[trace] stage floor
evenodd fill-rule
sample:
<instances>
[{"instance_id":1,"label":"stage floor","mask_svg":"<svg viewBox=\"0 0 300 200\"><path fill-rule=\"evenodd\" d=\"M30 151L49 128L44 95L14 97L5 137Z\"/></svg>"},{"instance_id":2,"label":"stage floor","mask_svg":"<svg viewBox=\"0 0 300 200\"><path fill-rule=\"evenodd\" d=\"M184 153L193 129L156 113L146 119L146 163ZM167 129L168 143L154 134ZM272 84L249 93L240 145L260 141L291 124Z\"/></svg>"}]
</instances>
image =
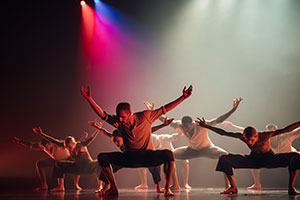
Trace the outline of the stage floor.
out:
<instances>
[{"instance_id":1,"label":"stage floor","mask_svg":"<svg viewBox=\"0 0 300 200\"><path fill-rule=\"evenodd\" d=\"M11 200L65 200L101 200L107 199L130 200L144 200L148 199L157 200L161 200L166 199L162 194L156 194L154 189L143 190L125 189L119 189L119 197L115 198L108 198L100 197L94 193L94 190L89 189L78 192L74 190L67 190L64 192L36 192L30 191L24 192L2 192L0 195L0 199ZM219 194L222 188L194 188L189 191L185 190L175 193L175 196L167 199L172 199L177 200L183 199L192 200L201 200L199 199L208 200L249 200L247 199L256 200L286 200L284 199L293 200L300 200L300 196L292 196L288 195L286 189L266 189L259 191L251 191L241 188L237 195L221 195Z\"/></svg>"}]
</instances>

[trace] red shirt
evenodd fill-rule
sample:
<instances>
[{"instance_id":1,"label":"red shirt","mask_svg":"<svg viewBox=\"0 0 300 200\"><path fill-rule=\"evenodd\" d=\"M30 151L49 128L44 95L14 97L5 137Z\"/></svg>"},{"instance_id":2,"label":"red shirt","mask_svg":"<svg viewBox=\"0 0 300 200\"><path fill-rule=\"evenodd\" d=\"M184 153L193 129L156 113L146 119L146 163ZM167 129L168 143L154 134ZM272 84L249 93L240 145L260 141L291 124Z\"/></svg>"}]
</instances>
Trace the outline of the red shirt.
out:
<instances>
[{"instance_id":1,"label":"red shirt","mask_svg":"<svg viewBox=\"0 0 300 200\"><path fill-rule=\"evenodd\" d=\"M126 126L119 122L118 117L114 115L112 115L106 114L105 121L112 125L119 130L122 135L126 151L133 151L154 150L151 138L151 129L152 123L160 117L166 112L164 107L163 106L158 109L154 110L147 110L140 112L134 113L132 117L134 118L133 123L130 127Z\"/></svg>"}]
</instances>

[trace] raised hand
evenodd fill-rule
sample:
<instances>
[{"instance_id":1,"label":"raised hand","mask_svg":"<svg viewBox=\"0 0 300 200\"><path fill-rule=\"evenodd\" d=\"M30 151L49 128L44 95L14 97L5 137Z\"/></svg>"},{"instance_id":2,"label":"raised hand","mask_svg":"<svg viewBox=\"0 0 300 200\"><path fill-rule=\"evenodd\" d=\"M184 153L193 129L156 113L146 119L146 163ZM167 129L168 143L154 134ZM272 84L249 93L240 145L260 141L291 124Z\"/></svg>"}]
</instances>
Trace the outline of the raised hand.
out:
<instances>
[{"instance_id":1,"label":"raised hand","mask_svg":"<svg viewBox=\"0 0 300 200\"><path fill-rule=\"evenodd\" d=\"M89 86L88 86L86 91L82 85L81 88L80 88L82 96L87 99L91 97L91 91Z\"/></svg>"},{"instance_id":2,"label":"raised hand","mask_svg":"<svg viewBox=\"0 0 300 200\"><path fill-rule=\"evenodd\" d=\"M39 135L42 133L42 129L39 127L35 127L31 130L34 130L32 131Z\"/></svg>"},{"instance_id":3,"label":"raised hand","mask_svg":"<svg viewBox=\"0 0 300 200\"><path fill-rule=\"evenodd\" d=\"M82 138L85 139L88 137L88 133L86 132L85 131L82 135Z\"/></svg>"},{"instance_id":4,"label":"raised hand","mask_svg":"<svg viewBox=\"0 0 300 200\"><path fill-rule=\"evenodd\" d=\"M184 98L188 98L192 93L192 88L193 88L191 84L187 90L185 85L185 88L184 86L183 92L183 96Z\"/></svg>"},{"instance_id":5,"label":"raised hand","mask_svg":"<svg viewBox=\"0 0 300 200\"><path fill-rule=\"evenodd\" d=\"M166 118L164 120L164 125L167 126L171 124L174 119L175 118L168 118L170 119Z\"/></svg>"},{"instance_id":6,"label":"raised hand","mask_svg":"<svg viewBox=\"0 0 300 200\"><path fill-rule=\"evenodd\" d=\"M202 119L198 118L196 119L199 119L195 121L197 125L203 127L207 127L207 124L203 116Z\"/></svg>"},{"instance_id":7,"label":"raised hand","mask_svg":"<svg viewBox=\"0 0 300 200\"><path fill-rule=\"evenodd\" d=\"M144 105L146 106L147 110L153 110L154 106L154 103L150 104L148 101L144 101Z\"/></svg>"},{"instance_id":8,"label":"raised hand","mask_svg":"<svg viewBox=\"0 0 300 200\"><path fill-rule=\"evenodd\" d=\"M233 109L238 109L236 108L240 105L238 104L243 100L240 96L240 98L237 98L233 100Z\"/></svg>"},{"instance_id":9,"label":"raised hand","mask_svg":"<svg viewBox=\"0 0 300 200\"><path fill-rule=\"evenodd\" d=\"M97 129L101 129L103 125L103 123L101 122L97 122L96 118L94 121L90 121L89 124L90 125Z\"/></svg>"}]
</instances>

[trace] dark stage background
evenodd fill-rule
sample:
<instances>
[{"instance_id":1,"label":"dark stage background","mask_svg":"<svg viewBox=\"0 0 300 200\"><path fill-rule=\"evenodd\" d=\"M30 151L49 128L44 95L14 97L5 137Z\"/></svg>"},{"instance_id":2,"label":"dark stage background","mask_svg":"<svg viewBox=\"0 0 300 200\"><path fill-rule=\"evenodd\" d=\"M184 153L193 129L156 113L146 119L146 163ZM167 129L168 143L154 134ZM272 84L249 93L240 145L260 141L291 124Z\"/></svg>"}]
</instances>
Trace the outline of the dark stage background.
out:
<instances>
[{"instance_id":1,"label":"dark stage background","mask_svg":"<svg viewBox=\"0 0 300 200\"><path fill-rule=\"evenodd\" d=\"M181 95L182 88L191 83L194 87L194 93L190 98L168 115L180 120L183 115L211 119L224 113L231 108L233 98L242 96L244 100L238 109L229 120L240 126L254 125L261 131L267 123L272 122L281 127L300 119L299 91L300 59L300 2L296 0L246 0L216 1L201 0L187 1L169 0L99 1L99 8L93 3L89 2L90 6L95 7L95 12L91 11L85 17L79 1L74 0L30 1L1 5L4 23L2 23L1 94L1 109L0 174L2 186L8 180L24 180L33 185L39 183L34 166L36 160L47 155L40 152L31 151L11 142L14 135L28 141L39 141L39 137L32 132L33 126L41 126L46 133L61 139L68 135L79 135L85 131L92 133L93 129L86 122L98 118L80 94L79 86L91 86L94 98L108 113L115 113L115 105L121 101L131 102L133 111L144 110L143 101L155 102L156 107L167 103ZM223 187L223 175L214 171L217 160L201 158L190 161L190 185L194 187ZM264 187L287 187L288 173L287 169L262 170L261 180ZM221 137L209 131L209 136L215 144L230 152L243 153L249 152L246 146L237 140ZM139 184L138 173L133 169L123 169L116 176L119 187L129 188ZM109 139L101 135L88 147L93 158L100 152L118 150ZM253 183L250 170L235 170L238 187L246 187ZM94 176L83 176L81 180L82 187L97 187ZM174 143L176 147L186 145L185 137ZM174 129L166 128L159 133L173 133ZM293 143L296 148L300 149L299 139ZM148 174L148 184L153 185L152 180ZM111 127L104 125L108 130L113 131ZM73 183L66 181L70 188ZM300 186L298 177L296 186Z\"/></svg>"}]
</instances>

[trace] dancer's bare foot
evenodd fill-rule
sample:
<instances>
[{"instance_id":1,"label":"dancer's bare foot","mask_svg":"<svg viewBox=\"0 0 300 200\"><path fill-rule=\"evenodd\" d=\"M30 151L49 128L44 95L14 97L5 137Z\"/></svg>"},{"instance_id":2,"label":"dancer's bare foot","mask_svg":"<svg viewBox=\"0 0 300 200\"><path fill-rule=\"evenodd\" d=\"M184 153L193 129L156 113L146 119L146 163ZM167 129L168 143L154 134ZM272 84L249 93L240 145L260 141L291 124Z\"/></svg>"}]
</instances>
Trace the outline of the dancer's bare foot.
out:
<instances>
[{"instance_id":1,"label":"dancer's bare foot","mask_svg":"<svg viewBox=\"0 0 300 200\"><path fill-rule=\"evenodd\" d=\"M163 189L160 187L156 187L156 193L164 193L164 189Z\"/></svg>"},{"instance_id":2,"label":"dancer's bare foot","mask_svg":"<svg viewBox=\"0 0 300 200\"><path fill-rule=\"evenodd\" d=\"M141 184L137 186L133 189L138 189L136 190L141 189L148 189L148 185L146 184Z\"/></svg>"},{"instance_id":3,"label":"dancer's bare foot","mask_svg":"<svg viewBox=\"0 0 300 200\"><path fill-rule=\"evenodd\" d=\"M224 186L225 190L230 187L232 186L229 184L227 186L227 184Z\"/></svg>"},{"instance_id":4,"label":"dancer's bare foot","mask_svg":"<svg viewBox=\"0 0 300 200\"><path fill-rule=\"evenodd\" d=\"M252 185L246 188L249 190L261 190L262 187L261 184L254 184Z\"/></svg>"},{"instance_id":5,"label":"dancer's bare foot","mask_svg":"<svg viewBox=\"0 0 300 200\"><path fill-rule=\"evenodd\" d=\"M100 186L102 187L98 188L99 189L94 192L98 194L101 196L101 195L99 194L104 193L109 189L110 189L110 184L105 184L104 187Z\"/></svg>"},{"instance_id":6,"label":"dancer's bare foot","mask_svg":"<svg viewBox=\"0 0 300 200\"><path fill-rule=\"evenodd\" d=\"M180 186L178 185L173 185L170 187L172 191L180 191Z\"/></svg>"},{"instance_id":7,"label":"dancer's bare foot","mask_svg":"<svg viewBox=\"0 0 300 200\"><path fill-rule=\"evenodd\" d=\"M219 194L236 194L238 192L237 188L229 187L229 188Z\"/></svg>"},{"instance_id":8,"label":"dancer's bare foot","mask_svg":"<svg viewBox=\"0 0 300 200\"><path fill-rule=\"evenodd\" d=\"M102 189L97 189L97 191L96 189L94 193L99 194L103 193L102 192Z\"/></svg>"},{"instance_id":9,"label":"dancer's bare foot","mask_svg":"<svg viewBox=\"0 0 300 200\"><path fill-rule=\"evenodd\" d=\"M56 187L50 190L52 192L64 192L65 190L66 189L62 186L57 186L59 187Z\"/></svg>"},{"instance_id":10,"label":"dancer's bare foot","mask_svg":"<svg viewBox=\"0 0 300 200\"><path fill-rule=\"evenodd\" d=\"M111 188L109 189L105 192L103 192L100 194L98 195L100 196L109 197L114 196L118 196L118 190L116 189Z\"/></svg>"},{"instance_id":11,"label":"dancer's bare foot","mask_svg":"<svg viewBox=\"0 0 300 200\"><path fill-rule=\"evenodd\" d=\"M186 189L192 189L192 187L190 185L186 184L185 184L183 188Z\"/></svg>"},{"instance_id":12,"label":"dancer's bare foot","mask_svg":"<svg viewBox=\"0 0 300 200\"><path fill-rule=\"evenodd\" d=\"M174 195L170 189L164 189L164 196L167 197L173 197Z\"/></svg>"},{"instance_id":13,"label":"dancer's bare foot","mask_svg":"<svg viewBox=\"0 0 300 200\"><path fill-rule=\"evenodd\" d=\"M102 192L103 188L101 185L100 188L99 186L97 190L95 190L95 194L96 192L98 194Z\"/></svg>"},{"instance_id":14,"label":"dancer's bare foot","mask_svg":"<svg viewBox=\"0 0 300 200\"><path fill-rule=\"evenodd\" d=\"M102 184L101 186L98 186L98 190L102 190L103 188Z\"/></svg>"},{"instance_id":15,"label":"dancer's bare foot","mask_svg":"<svg viewBox=\"0 0 300 200\"><path fill-rule=\"evenodd\" d=\"M300 193L300 192L293 187L289 187L288 192L289 195L299 195Z\"/></svg>"},{"instance_id":16,"label":"dancer's bare foot","mask_svg":"<svg viewBox=\"0 0 300 200\"><path fill-rule=\"evenodd\" d=\"M44 191L48 190L48 186L39 186L41 187L34 188L33 191L35 192Z\"/></svg>"},{"instance_id":17,"label":"dancer's bare foot","mask_svg":"<svg viewBox=\"0 0 300 200\"><path fill-rule=\"evenodd\" d=\"M76 185L74 186L77 191L79 191L84 190L78 185Z\"/></svg>"}]
</instances>

